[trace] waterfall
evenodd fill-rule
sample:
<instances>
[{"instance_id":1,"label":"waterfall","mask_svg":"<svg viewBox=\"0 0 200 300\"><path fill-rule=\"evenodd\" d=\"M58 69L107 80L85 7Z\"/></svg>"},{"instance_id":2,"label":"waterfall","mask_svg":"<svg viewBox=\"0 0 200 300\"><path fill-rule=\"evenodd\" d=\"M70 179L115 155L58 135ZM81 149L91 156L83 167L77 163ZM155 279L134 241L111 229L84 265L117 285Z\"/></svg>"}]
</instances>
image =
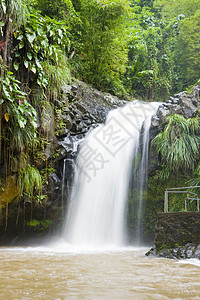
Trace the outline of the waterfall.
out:
<instances>
[{"instance_id":1,"label":"waterfall","mask_svg":"<svg viewBox=\"0 0 200 300\"><path fill-rule=\"evenodd\" d=\"M142 218L144 218L143 213L143 195L144 187L147 182L148 169L148 165L149 135L149 131L151 124L151 115L145 119L144 124L144 129L142 138L142 142L141 159L139 163L139 166L136 165L134 169L137 169L137 173L138 180L133 177L134 181L133 184L135 187L135 193L137 193L137 196L135 196L136 208L135 237L135 241L138 245L142 242L143 238L143 229Z\"/></svg>"},{"instance_id":2,"label":"waterfall","mask_svg":"<svg viewBox=\"0 0 200 300\"><path fill-rule=\"evenodd\" d=\"M63 166L62 178L61 193L61 198L62 214L62 218L64 215L64 199L66 191L65 183L66 169L66 163L67 159L64 159Z\"/></svg>"},{"instance_id":3,"label":"waterfall","mask_svg":"<svg viewBox=\"0 0 200 300\"><path fill-rule=\"evenodd\" d=\"M140 134L143 127L144 141L147 145L143 145L143 153L140 166L146 169L145 160L148 155L148 133L152 116L156 114L159 103L143 103L138 101L134 101L126 105L122 108L116 109L110 112L104 125L101 125L91 131L84 140L81 145L77 160L77 166L65 223L63 231L63 237L69 243L74 245L101 246L109 245L124 246L126 238L126 209L129 185L129 180L132 169L132 160L137 161L139 156L140 140ZM144 183L147 172L141 169L141 198L142 196L142 187ZM142 204L138 209L142 211Z\"/></svg>"}]
</instances>

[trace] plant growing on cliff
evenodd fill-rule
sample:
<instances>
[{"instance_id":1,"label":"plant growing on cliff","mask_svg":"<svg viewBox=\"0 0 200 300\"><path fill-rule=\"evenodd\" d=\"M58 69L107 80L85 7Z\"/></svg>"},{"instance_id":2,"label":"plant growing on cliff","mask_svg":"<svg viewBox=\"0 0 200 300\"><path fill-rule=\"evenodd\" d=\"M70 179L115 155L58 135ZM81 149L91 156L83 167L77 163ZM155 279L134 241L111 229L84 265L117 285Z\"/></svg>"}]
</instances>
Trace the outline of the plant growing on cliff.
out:
<instances>
[{"instance_id":1,"label":"plant growing on cliff","mask_svg":"<svg viewBox=\"0 0 200 300\"><path fill-rule=\"evenodd\" d=\"M22 24L26 19L26 15L27 11L26 6L23 0L0 0L0 16L2 23L1 25L2 27L0 34L0 35L6 43L4 48L3 55L4 66L6 65L7 59L8 44L10 40L10 37L12 30L16 28Z\"/></svg>"},{"instance_id":2,"label":"plant growing on cliff","mask_svg":"<svg viewBox=\"0 0 200 300\"><path fill-rule=\"evenodd\" d=\"M64 21L57 21L48 17L43 17L37 13L31 14L26 24L14 32L15 42L15 51L13 61L13 66L16 72L20 71L22 79L31 87L36 83L42 89L47 89L50 81L48 71L47 64L54 66L54 72L56 72L56 68L60 68L60 57L62 57L62 61L64 61L63 54L64 56L69 45L68 31ZM70 77L69 72L69 68L66 63L62 63L62 68L67 71L63 74L68 74L66 80ZM67 61L67 57L65 55L65 61ZM47 70L47 75L45 71L45 70ZM46 63L45 66L42 64Z\"/></svg>"},{"instance_id":3,"label":"plant growing on cliff","mask_svg":"<svg viewBox=\"0 0 200 300\"><path fill-rule=\"evenodd\" d=\"M199 157L200 137L198 136L200 129L198 118L185 119L184 117L180 115L174 114L168 118L168 123L165 128L163 132L159 133L154 139L153 144L156 148L157 152L161 155L161 162L163 169L162 174L164 178L168 178L171 173L176 173L179 171L194 170Z\"/></svg>"},{"instance_id":4,"label":"plant growing on cliff","mask_svg":"<svg viewBox=\"0 0 200 300\"><path fill-rule=\"evenodd\" d=\"M21 90L20 86L21 84L15 77L12 72L5 72L5 78L0 77L0 81L2 89L2 100L1 98L3 117L4 115L3 123L2 138L4 142L4 145L7 145L9 151L16 151L19 153L23 151L28 147L32 145L36 139L36 134L35 130L37 126L36 112L32 105L27 101L27 94Z\"/></svg>"},{"instance_id":5,"label":"plant growing on cliff","mask_svg":"<svg viewBox=\"0 0 200 300\"><path fill-rule=\"evenodd\" d=\"M28 226L35 231L44 231L48 229L52 223L52 221L50 220L40 220L34 219L31 221L26 222L27 227Z\"/></svg>"},{"instance_id":6,"label":"plant growing on cliff","mask_svg":"<svg viewBox=\"0 0 200 300\"><path fill-rule=\"evenodd\" d=\"M25 221L25 196L26 194L29 198L31 202L31 216L30 220L32 220L33 203L33 199L34 193L36 190L40 195L42 188L42 179L39 171L33 166L29 164L27 164L27 165L19 170L18 175L19 197L20 195L20 197L24 196L24 223Z\"/></svg>"},{"instance_id":7,"label":"plant growing on cliff","mask_svg":"<svg viewBox=\"0 0 200 300\"><path fill-rule=\"evenodd\" d=\"M38 170L34 167L29 164L28 163L25 167L19 170L18 182L19 188L19 193L21 197L25 192L32 200L33 196L34 190L36 190L39 192L41 192L42 186L42 179L40 174Z\"/></svg>"}]
</instances>

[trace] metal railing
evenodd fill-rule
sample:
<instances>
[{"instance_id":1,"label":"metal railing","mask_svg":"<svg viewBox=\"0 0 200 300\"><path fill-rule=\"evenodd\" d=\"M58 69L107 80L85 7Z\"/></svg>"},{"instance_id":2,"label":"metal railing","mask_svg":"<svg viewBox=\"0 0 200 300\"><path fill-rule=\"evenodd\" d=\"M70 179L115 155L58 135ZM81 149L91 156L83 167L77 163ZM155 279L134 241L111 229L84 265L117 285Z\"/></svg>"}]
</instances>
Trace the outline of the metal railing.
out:
<instances>
[{"instance_id":1,"label":"metal railing","mask_svg":"<svg viewBox=\"0 0 200 300\"><path fill-rule=\"evenodd\" d=\"M188 209L188 204L193 201L196 201L197 203L197 209L198 213L200 211L199 207L199 203L200 199L197 193L196 193L189 191L191 189L200 188L200 186L190 186L188 187L170 188L169 188L165 190L164 207L164 212L167 213L168 213L169 201L169 194L172 193L182 194L186 194L185 201L185 210L187 213Z\"/></svg>"}]
</instances>

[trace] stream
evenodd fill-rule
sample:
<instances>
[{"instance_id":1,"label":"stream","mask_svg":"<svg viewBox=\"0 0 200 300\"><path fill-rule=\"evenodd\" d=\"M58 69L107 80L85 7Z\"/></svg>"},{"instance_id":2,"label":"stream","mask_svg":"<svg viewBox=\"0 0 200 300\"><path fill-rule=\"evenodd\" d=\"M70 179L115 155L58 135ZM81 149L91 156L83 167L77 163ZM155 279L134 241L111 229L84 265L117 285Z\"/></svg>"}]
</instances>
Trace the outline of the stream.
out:
<instances>
[{"instance_id":1,"label":"stream","mask_svg":"<svg viewBox=\"0 0 200 300\"><path fill-rule=\"evenodd\" d=\"M12 300L21 299L89 299L93 300L100 299L105 300L120 299L118 300L134 299L138 300L143 299L200 299L200 262L196 260L188 260L182 261L151 257L146 257L145 252L150 248L117 248L109 247L99 250L83 248L76 248L66 244L58 243L58 245L51 245L39 247L28 247L0 248L0 299Z\"/></svg>"}]
</instances>

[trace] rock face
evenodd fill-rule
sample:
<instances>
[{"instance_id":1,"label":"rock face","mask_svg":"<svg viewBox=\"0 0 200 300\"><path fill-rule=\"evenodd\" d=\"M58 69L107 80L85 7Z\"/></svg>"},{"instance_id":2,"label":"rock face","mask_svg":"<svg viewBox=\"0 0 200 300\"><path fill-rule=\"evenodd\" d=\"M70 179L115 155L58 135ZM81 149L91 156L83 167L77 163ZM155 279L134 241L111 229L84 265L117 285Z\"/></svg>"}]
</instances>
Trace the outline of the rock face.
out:
<instances>
[{"instance_id":1,"label":"rock face","mask_svg":"<svg viewBox=\"0 0 200 300\"><path fill-rule=\"evenodd\" d=\"M195 113L199 110L200 106L200 85L192 88L191 91L186 92L182 92L171 97L159 108L158 113L159 123L165 122L167 116L174 114L180 114L184 116L185 118L189 118L193 117Z\"/></svg>"},{"instance_id":2,"label":"rock face","mask_svg":"<svg viewBox=\"0 0 200 300\"><path fill-rule=\"evenodd\" d=\"M166 102L162 103L158 110L157 114L152 120L151 138L152 138L159 132L163 129L166 123L166 118L171 115L175 114L179 114L185 117L186 118L190 118L195 116L198 112L200 108L200 85L199 85L192 88L191 91L186 92L182 92L178 94L176 94L172 97L169 98Z\"/></svg>"},{"instance_id":3,"label":"rock face","mask_svg":"<svg viewBox=\"0 0 200 300\"><path fill-rule=\"evenodd\" d=\"M182 212L180 213L158 213L158 219L156 228L155 241L155 247L150 250L146 255L156 255L161 257L174 258L180 259L181 258L200 258L200 212Z\"/></svg>"},{"instance_id":4,"label":"rock face","mask_svg":"<svg viewBox=\"0 0 200 300\"><path fill-rule=\"evenodd\" d=\"M159 253L163 248L174 248L178 245L179 246L183 246L189 243L194 243L198 241L200 242L200 212L182 212L180 213L158 213L158 220L156 229L155 242L156 249Z\"/></svg>"},{"instance_id":5,"label":"rock face","mask_svg":"<svg viewBox=\"0 0 200 300\"><path fill-rule=\"evenodd\" d=\"M94 127L99 123L103 123L109 111L120 106L122 106L127 102L123 100L120 100L116 97L106 93L103 93L93 88L82 82L76 82L70 86L69 85L62 87L62 100L55 103L61 111L60 117L65 125L63 127L64 131L58 131L57 136L66 136L67 134L74 135L81 134L85 134L90 129ZM62 111L62 106L64 108Z\"/></svg>"}]
</instances>

